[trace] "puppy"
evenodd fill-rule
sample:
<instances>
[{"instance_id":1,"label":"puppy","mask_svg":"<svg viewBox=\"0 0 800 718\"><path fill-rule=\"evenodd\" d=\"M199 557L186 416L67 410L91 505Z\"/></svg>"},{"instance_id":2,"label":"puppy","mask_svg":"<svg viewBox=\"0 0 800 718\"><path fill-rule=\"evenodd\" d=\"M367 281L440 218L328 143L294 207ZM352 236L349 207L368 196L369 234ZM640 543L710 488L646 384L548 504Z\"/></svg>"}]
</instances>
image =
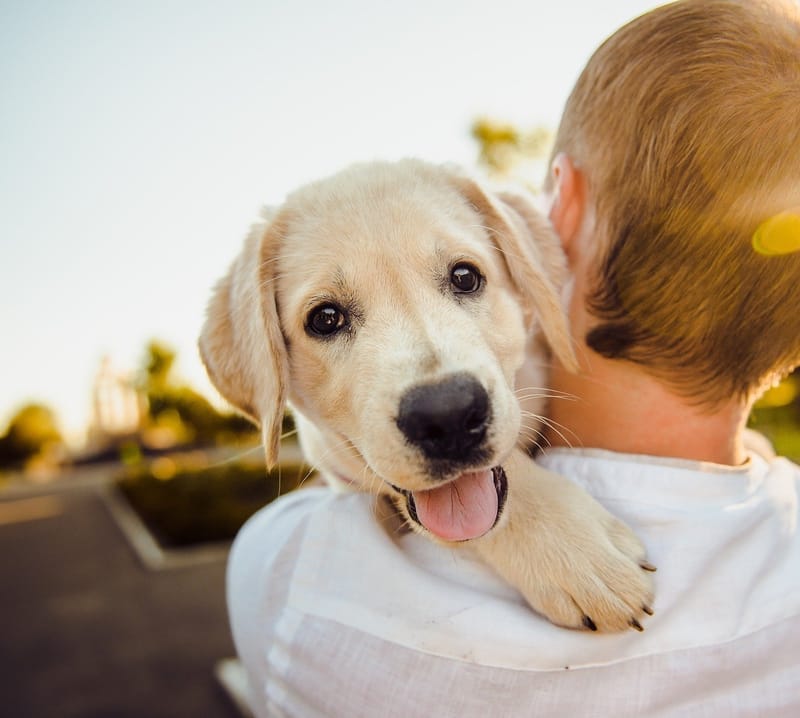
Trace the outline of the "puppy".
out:
<instances>
[{"instance_id":1,"label":"puppy","mask_svg":"<svg viewBox=\"0 0 800 718\"><path fill-rule=\"evenodd\" d=\"M223 396L261 426L268 465L277 462L282 414L290 402L306 458L333 484L390 496L409 525L434 540L471 547L497 572L516 587L534 609L561 626L610 631L637 627L651 600L651 582L642 547L632 532L575 485L538 467L527 455L521 435L522 417L537 423L543 409L547 347L569 368L575 361L559 296L566 272L558 239L524 197L491 192L456 169L410 161L357 165L331 178L301 188L254 226L238 258L213 293L199 346L210 377Z\"/></svg>"}]
</instances>

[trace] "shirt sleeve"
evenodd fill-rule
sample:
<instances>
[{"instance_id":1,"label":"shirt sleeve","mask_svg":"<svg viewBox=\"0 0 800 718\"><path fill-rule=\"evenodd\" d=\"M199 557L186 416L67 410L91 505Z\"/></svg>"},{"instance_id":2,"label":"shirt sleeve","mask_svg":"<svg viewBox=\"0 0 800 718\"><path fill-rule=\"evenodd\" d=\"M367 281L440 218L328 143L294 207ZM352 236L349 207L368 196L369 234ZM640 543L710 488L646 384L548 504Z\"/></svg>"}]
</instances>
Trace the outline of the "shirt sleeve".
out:
<instances>
[{"instance_id":1,"label":"shirt sleeve","mask_svg":"<svg viewBox=\"0 0 800 718\"><path fill-rule=\"evenodd\" d=\"M263 685L268 671L267 650L271 644L276 622L285 603L296 561L296 553L301 543L300 539L309 516L331 494L329 489L320 487L300 490L280 498L251 517L236 537L229 556L227 572L227 601L230 625L237 652L247 671L249 691L254 694ZM250 703L258 715L263 702L259 696L251 695Z\"/></svg>"}]
</instances>

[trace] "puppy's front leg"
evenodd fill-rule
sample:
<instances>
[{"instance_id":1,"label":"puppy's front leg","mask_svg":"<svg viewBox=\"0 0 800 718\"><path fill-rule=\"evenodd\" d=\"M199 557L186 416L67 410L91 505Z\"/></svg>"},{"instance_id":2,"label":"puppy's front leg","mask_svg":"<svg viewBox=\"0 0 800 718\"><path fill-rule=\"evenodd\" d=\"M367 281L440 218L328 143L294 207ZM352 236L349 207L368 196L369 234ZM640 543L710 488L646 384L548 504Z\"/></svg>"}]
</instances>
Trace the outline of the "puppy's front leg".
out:
<instances>
[{"instance_id":1,"label":"puppy's front leg","mask_svg":"<svg viewBox=\"0 0 800 718\"><path fill-rule=\"evenodd\" d=\"M619 631L633 627L640 631L643 614L649 614L653 595L651 567L646 561L643 545L628 527L610 514L584 491L569 481L540 467L522 451L517 450L504 465L508 482L508 495L504 517L494 530L470 543L480 556L506 580L517 588L532 607L553 622L567 627L606 631Z\"/></svg>"}]
</instances>

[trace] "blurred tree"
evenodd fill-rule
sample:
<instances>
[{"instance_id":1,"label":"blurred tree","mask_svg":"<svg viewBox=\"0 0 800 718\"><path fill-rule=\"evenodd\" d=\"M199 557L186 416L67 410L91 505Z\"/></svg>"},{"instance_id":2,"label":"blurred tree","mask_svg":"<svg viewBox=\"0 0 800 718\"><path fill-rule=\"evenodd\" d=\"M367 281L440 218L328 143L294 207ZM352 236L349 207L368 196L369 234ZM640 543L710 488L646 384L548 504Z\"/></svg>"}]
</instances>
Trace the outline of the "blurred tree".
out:
<instances>
[{"instance_id":1,"label":"blurred tree","mask_svg":"<svg viewBox=\"0 0 800 718\"><path fill-rule=\"evenodd\" d=\"M23 406L12 418L5 434L0 440L0 466L11 466L23 464L29 459L57 446L63 445L63 441L54 412L43 404L33 403Z\"/></svg>"},{"instance_id":2,"label":"blurred tree","mask_svg":"<svg viewBox=\"0 0 800 718\"><path fill-rule=\"evenodd\" d=\"M140 389L147 399L147 424L144 435L154 443L164 445L195 443L204 445L250 437L255 434L255 426L239 415L219 413L207 399L193 389L178 382L172 374L177 353L165 343L153 339L147 345L139 374Z\"/></svg>"},{"instance_id":3,"label":"blurred tree","mask_svg":"<svg viewBox=\"0 0 800 718\"><path fill-rule=\"evenodd\" d=\"M493 178L507 180L516 179L532 187L540 183L541 177L533 177L534 174L542 175L543 163L546 158L553 139L553 132L543 127L536 127L530 130L521 130L508 123L486 118L479 118L473 123L471 133L479 146L479 163Z\"/></svg>"},{"instance_id":4,"label":"blurred tree","mask_svg":"<svg viewBox=\"0 0 800 718\"><path fill-rule=\"evenodd\" d=\"M160 390L167 386L176 357L176 352L164 343L157 340L152 340L147 344L143 370L145 387L147 392Z\"/></svg>"}]
</instances>

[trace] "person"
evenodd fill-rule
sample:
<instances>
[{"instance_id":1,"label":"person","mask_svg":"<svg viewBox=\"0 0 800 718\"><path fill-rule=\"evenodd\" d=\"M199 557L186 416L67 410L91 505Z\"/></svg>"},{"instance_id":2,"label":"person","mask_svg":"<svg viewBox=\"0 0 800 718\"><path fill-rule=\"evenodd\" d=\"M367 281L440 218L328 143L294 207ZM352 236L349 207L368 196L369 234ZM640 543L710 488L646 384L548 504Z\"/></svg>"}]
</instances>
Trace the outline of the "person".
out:
<instances>
[{"instance_id":1,"label":"person","mask_svg":"<svg viewBox=\"0 0 800 718\"><path fill-rule=\"evenodd\" d=\"M589 60L565 107L545 188L551 220L562 241L573 277L566 301L582 368L576 374L554 366L551 386L577 400L553 402L549 415L559 428L538 461L581 485L638 533L657 567L655 612L642 633L600 635L561 629L532 614L511 590L465 552L437 546L413 534L394 535L373 519L371 497L309 488L286 497L254 517L234 543L229 565L228 596L233 635L250 683L252 705L257 716L800 716L800 467L749 445L744 423L755 397L800 362L800 16L794 2L750 0L681 0L637 18L609 38Z\"/></svg>"}]
</instances>

